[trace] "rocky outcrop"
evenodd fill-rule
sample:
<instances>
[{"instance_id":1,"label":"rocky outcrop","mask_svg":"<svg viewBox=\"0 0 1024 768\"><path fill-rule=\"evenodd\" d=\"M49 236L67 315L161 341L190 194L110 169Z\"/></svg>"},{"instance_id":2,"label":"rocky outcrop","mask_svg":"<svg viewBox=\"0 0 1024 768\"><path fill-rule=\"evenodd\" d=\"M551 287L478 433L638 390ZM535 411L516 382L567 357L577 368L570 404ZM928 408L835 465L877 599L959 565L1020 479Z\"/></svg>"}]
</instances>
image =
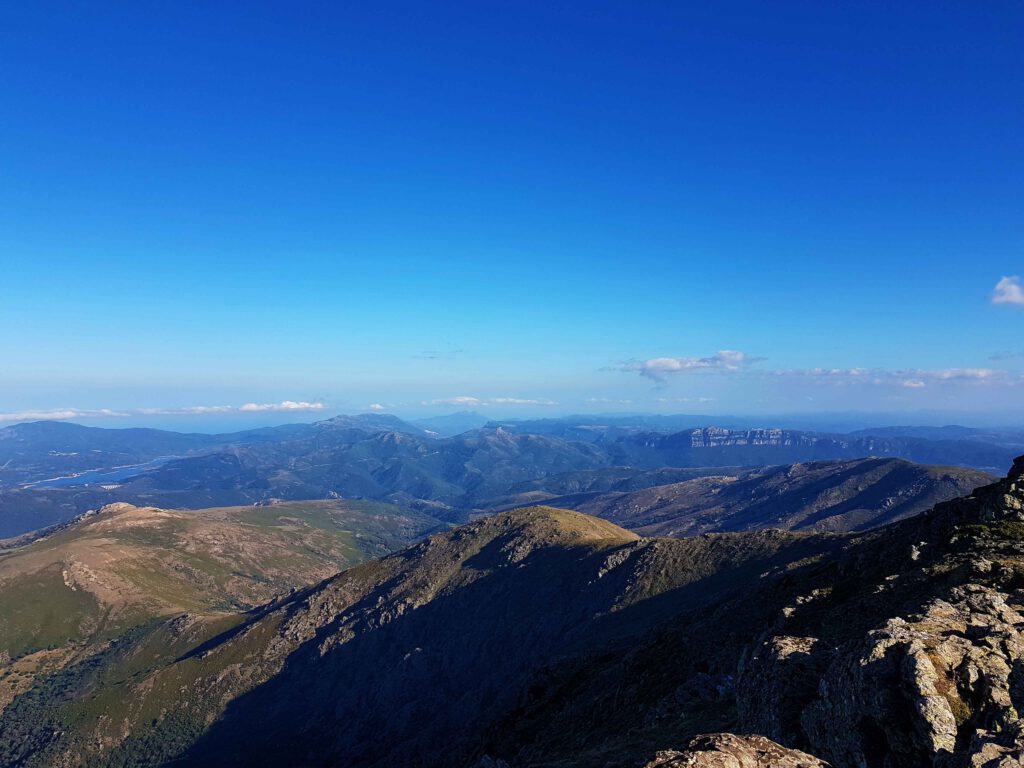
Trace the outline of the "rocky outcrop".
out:
<instances>
[{"instance_id":1,"label":"rocky outcrop","mask_svg":"<svg viewBox=\"0 0 1024 768\"><path fill-rule=\"evenodd\" d=\"M805 710L800 720L811 748L839 765L919 766L928 760L945 765L989 765L982 755L1018 755L1024 744L1018 713L1024 699L1024 617L994 589L970 583L953 591L954 603L936 599L923 614L910 621L895 617L868 635L862 643L838 651L820 683L819 696Z\"/></svg>"},{"instance_id":2,"label":"rocky outcrop","mask_svg":"<svg viewBox=\"0 0 1024 768\"><path fill-rule=\"evenodd\" d=\"M762 736L739 736L728 733L718 733L695 737L682 752L672 750L660 752L644 768L828 768L827 764L810 755L795 749L788 749Z\"/></svg>"},{"instance_id":3,"label":"rocky outcrop","mask_svg":"<svg viewBox=\"0 0 1024 768\"><path fill-rule=\"evenodd\" d=\"M1024 726L1018 713L1024 709L1024 550L1024 526L1019 522L1024 508L1024 462L1018 461L1008 479L969 498L941 507L901 534L923 537L903 560L885 550L882 560L893 571L873 587L877 604L894 606L916 592L926 597L913 612L895 611L865 634L837 643L781 633L802 605L785 609L774 632L769 632L741 662L737 686L737 709L741 728L814 753L840 768L1002 768L1024 765ZM834 623L841 608L827 607L816 615Z\"/></svg>"}]
</instances>

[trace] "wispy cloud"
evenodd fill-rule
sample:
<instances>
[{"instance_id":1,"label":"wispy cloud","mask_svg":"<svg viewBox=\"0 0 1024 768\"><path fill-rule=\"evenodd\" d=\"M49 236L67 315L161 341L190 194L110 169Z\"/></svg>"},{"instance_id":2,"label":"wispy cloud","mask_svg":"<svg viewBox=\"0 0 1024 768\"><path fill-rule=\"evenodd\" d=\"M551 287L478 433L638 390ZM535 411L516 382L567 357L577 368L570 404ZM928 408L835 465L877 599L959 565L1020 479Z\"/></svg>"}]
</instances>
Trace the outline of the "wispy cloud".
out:
<instances>
[{"instance_id":1,"label":"wispy cloud","mask_svg":"<svg viewBox=\"0 0 1024 768\"><path fill-rule=\"evenodd\" d=\"M783 370L773 371L773 375L809 378L823 382L844 385L890 385L913 389L920 389L933 384L954 382L985 383L1021 383L1021 377L1004 370L984 368L906 369L893 370L877 368L815 368L811 369Z\"/></svg>"},{"instance_id":2,"label":"wispy cloud","mask_svg":"<svg viewBox=\"0 0 1024 768\"><path fill-rule=\"evenodd\" d=\"M243 412L262 412L285 411L316 411L324 409L324 404L317 402L293 401L288 400L278 403L261 404L253 403L248 403L241 406L239 410Z\"/></svg>"},{"instance_id":3,"label":"wispy cloud","mask_svg":"<svg viewBox=\"0 0 1024 768\"><path fill-rule=\"evenodd\" d=\"M652 380L662 387L666 387L669 378L677 375L715 372L757 378L792 378L842 386L863 385L889 386L910 389L923 389L933 385L959 383L990 384L1024 384L1024 376L1005 370L992 368L955 367L936 369L888 369L873 367L782 369L770 369L753 366L764 359L733 350L724 350L707 357L664 357L630 361L606 370L630 371ZM699 398L661 398L658 402L704 402Z\"/></svg>"},{"instance_id":4,"label":"wispy cloud","mask_svg":"<svg viewBox=\"0 0 1024 768\"><path fill-rule=\"evenodd\" d=\"M239 413L319 411L325 408L324 403L286 400L279 403L247 403L240 406L224 405L211 405L161 408L111 409L90 409L66 408L43 410L28 410L0 413L0 423L14 423L34 421L62 421L103 418L120 418L136 416L170 416Z\"/></svg>"},{"instance_id":5,"label":"wispy cloud","mask_svg":"<svg viewBox=\"0 0 1024 768\"><path fill-rule=\"evenodd\" d=\"M1024 306L1024 287L1019 276L1004 276L999 280L994 289L991 298L992 304L1006 304L1020 306Z\"/></svg>"},{"instance_id":6,"label":"wispy cloud","mask_svg":"<svg viewBox=\"0 0 1024 768\"><path fill-rule=\"evenodd\" d=\"M378 412L386 410L386 406L380 403L372 403L368 406L368 410Z\"/></svg>"},{"instance_id":7,"label":"wispy cloud","mask_svg":"<svg viewBox=\"0 0 1024 768\"><path fill-rule=\"evenodd\" d=\"M422 402L423 405L437 406L468 407L486 407L496 405L531 406L555 406L559 404L555 401L544 398L494 397L490 398L481 398L473 396L462 395L448 398L442 398Z\"/></svg>"},{"instance_id":8,"label":"wispy cloud","mask_svg":"<svg viewBox=\"0 0 1024 768\"><path fill-rule=\"evenodd\" d=\"M739 372L764 359L760 357L752 357L743 352L734 350L721 350L713 355L705 357L661 357L644 360L636 360L628 361L619 366L619 370L639 372L642 376L661 382L673 375L706 372Z\"/></svg>"},{"instance_id":9,"label":"wispy cloud","mask_svg":"<svg viewBox=\"0 0 1024 768\"><path fill-rule=\"evenodd\" d=\"M633 400L629 399L620 399L604 397L590 397L585 399L585 402L589 404L617 404L626 405L633 404Z\"/></svg>"},{"instance_id":10,"label":"wispy cloud","mask_svg":"<svg viewBox=\"0 0 1024 768\"><path fill-rule=\"evenodd\" d=\"M36 410L27 410L12 412L0 413L0 423L14 423L36 421L58 421L88 418L109 417L118 417L130 415L128 412L100 409L86 410L71 408Z\"/></svg>"}]
</instances>

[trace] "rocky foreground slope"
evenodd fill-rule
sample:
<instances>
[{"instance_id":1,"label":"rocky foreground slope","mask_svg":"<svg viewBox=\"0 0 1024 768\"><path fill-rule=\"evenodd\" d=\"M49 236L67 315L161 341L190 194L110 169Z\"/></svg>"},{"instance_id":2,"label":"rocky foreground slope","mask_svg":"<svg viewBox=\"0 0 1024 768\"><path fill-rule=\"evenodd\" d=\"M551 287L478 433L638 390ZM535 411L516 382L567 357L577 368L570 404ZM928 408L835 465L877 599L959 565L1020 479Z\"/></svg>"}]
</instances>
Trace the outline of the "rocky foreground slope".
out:
<instances>
[{"instance_id":1,"label":"rocky foreground slope","mask_svg":"<svg viewBox=\"0 0 1024 768\"><path fill-rule=\"evenodd\" d=\"M773 765L901 768L1017 765L1023 744L1018 714L1024 704L1024 617L1024 461L1005 480L911 519L862 534L800 534L771 531L646 540L603 520L549 508L515 510L436 535L404 551L357 567L223 627L188 614L138 630L86 662L67 667L15 699L0 717L0 762L21 765L191 765L512 766ZM690 741L703 732L723 735Z\"/></svg>"}]
</instances>

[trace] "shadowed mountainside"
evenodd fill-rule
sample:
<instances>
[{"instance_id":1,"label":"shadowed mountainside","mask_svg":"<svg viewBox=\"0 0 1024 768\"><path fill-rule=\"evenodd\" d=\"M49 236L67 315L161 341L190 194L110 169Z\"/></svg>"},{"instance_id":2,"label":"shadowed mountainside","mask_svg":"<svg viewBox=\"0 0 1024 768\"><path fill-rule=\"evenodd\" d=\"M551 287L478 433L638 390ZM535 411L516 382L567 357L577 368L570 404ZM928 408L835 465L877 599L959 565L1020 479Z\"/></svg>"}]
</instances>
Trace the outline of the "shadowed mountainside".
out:
<instances>
[{"instance_id":1,"label":"shadowed mountainside","mask_svg":"<svg viewBox=\"0 0 1024 768\"><path fill-rule=\"evenodd\" d=\"M348 571L255 613L227 632L186 617L138 631L87 664L71 665L14 701L0 718L0 752L6 760L35 766L61 761L110 765L155 765L178 754L193 765L235 764L468 766L486 755L515 767L637 765L708 730L759 733L845 768L874 764L903 768L932 764L967 766L974 755L997 755L1024 746L1016 719L1024 645L1018 635L1024 567L1022 461L1009 479L920 515L863 534L811 535L770 531L644 540L603 520L549 508L522 509L482 519ZM827 689L809 683L821 673L832 681Z\"/></svg>"},{"instance_id":2,"label":"shadowed mountainside","mask_svg":"<svg viewBox=\"0 0 1024 768\"><path fill-rule=\"evenodd\" d=\"M829 461L741 471L630 491L578 494L548 498L543 503L596 515L646 536L685 536L718 531L746 531L773 527L785 530L846 531L864 530L915 515L941 502L965 495L995 479L984 472L960 468L917 465L899 459L867 459L851 461Z\"/></svg>"}]
</instances>

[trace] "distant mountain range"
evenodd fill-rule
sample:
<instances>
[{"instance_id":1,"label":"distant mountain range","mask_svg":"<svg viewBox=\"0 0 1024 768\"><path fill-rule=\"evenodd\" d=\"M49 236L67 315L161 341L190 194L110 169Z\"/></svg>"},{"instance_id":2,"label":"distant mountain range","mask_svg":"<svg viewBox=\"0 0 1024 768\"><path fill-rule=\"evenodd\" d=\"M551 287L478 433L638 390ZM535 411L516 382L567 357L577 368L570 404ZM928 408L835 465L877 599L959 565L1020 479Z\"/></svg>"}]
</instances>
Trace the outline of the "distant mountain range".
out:
<instances>
[{"instance_id":1,"label":"distant mountain range","mask_svg":"<svg viewBox=\"0 0 1024 768\"><path fill-rule=\"evenodd\" d=\"M8 703L0 716L0 763L24 766L75 765L266 765L451 768L566 768L570 766L822 766L1012 766L1023 748L1019 672L1024 664L1024 610L1020 590L1024 568L1024 459L1007 479L878 530L854 534L809 534L771 530L646 539L605 520L551 507L522 508L473 521L234 617L201 610L139 626L104 645L68 659ZM820 479L815 468L793 470L793 487L770 471L757 483L801 496ZM123 537L150 539L149 525L119 525ZM690 741L699 733L731 731L749 736L716 735Z\"/></svg>"},{"instance_id":2,"label":"distant mountain range","mask_svg":"<svg viewBox=\"0 0 1024 768\"><path fill-rule=\"evenodd\" d=\"M896 427L878 434L830 435L781 429L735 429L699 427L673 432L650 431L647 417L600 419L567 418L493 425L448 437L385 414L366 414L222 435L183 434L153 430L107 430L53 422L26 424L0 429L0 536L10 536L68 520L84 511L119 501L162 507L193 508L284 500L363 498L390 503L458 523L532 487L544 491L544 482L580 473L625 477L662 469L678 481L702 474L729 474L722 471L678 473L672 471L776 465L871 456L901 458L921 463L973 467L996 473L1004 472L1024 438L1018 434L947 428L925 438Z\"/></svg>"}]
</instances>

